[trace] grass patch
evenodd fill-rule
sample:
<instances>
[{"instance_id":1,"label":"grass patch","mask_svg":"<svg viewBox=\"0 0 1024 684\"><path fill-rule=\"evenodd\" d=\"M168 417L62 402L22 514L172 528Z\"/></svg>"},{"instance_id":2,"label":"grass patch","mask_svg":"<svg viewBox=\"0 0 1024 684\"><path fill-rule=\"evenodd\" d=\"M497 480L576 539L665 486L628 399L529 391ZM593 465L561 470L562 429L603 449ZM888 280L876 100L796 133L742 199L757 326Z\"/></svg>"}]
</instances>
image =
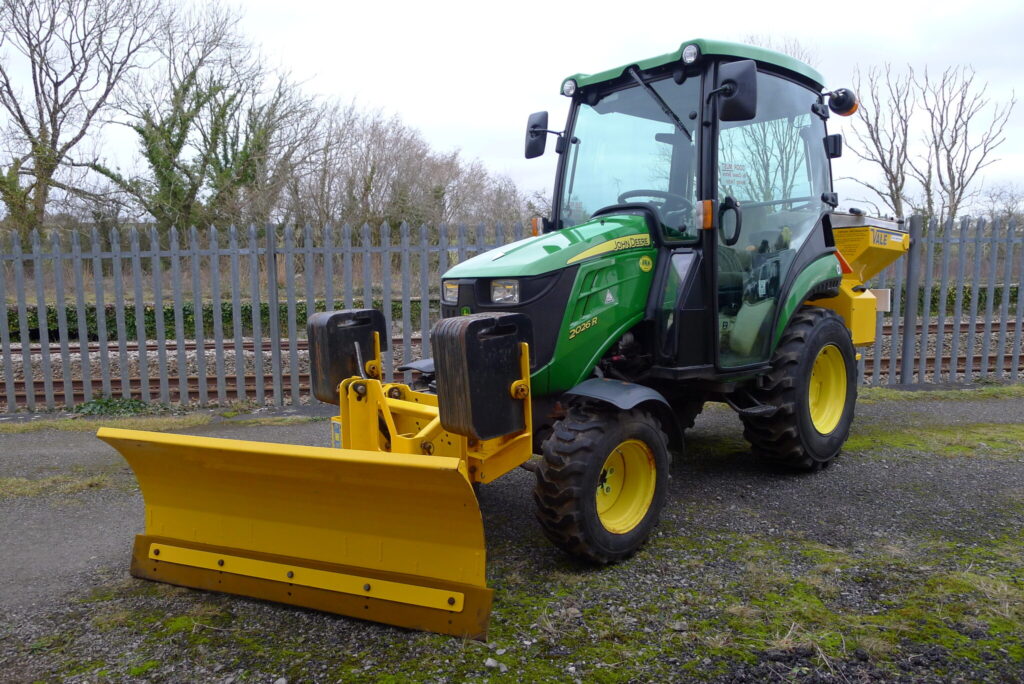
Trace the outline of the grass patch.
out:
<instances>
[{"instance_id":1,"label":"grass patch","mask_svg":"<svg viewBox=\"0 0 1024 684\"><path fill-rule=\"evenodd\" d=\"M106 475L95 475L87 477L77 477L65 475L59 475L46 478L32 480L24 478L0 478L0 499L49 495L72 495L89 490L103 488L109 486L109 480Z\"/></svg>"},{"instance_id":2,"label":"grass patch","mask_svg":"<svg viewBox=\"0 0 1024 684\"><path fill-rule=\"evenodd\" d=\"M207 413L195 413L180 415L148 415L128 417L121 417L45 419L28 422L18 422L0 423L0 434L20 434L48 430L79 432L94 432L100 427L108 427L156 431L178 431L219 422L236 426L266 426L299 424L326 421L327 417L317 416L271 416L237 420L223 421L221 416L217 416Z\"/></svg>"},{"instance_id":3,"label":"grass patch","mask_svg":"<svg viewBox=\"0 0 1024 684\"><path fill-rule=\"evenodd\" d=\"M301 424L315 422L321 422L327 420L325 417L317 416L281 416L277 417L272 416L256 418L229 421L231 425L248 426L287 425L296 424Z\"/></svg>"},{"instance_id":4,"label":"grass patch","mask_svg":"<svg viewBox=\"0 0 1024 684\"><path fill-rule=\"evenodd\" d=\"M882 428L872 428L862 431L855 430L843 448L848 453L870 453L883 450L915 451L950 457L977 457L1020 460L1024 455L1024 424L989 424L981 423L948 427L931 426L926 431L918 428L899 429L893 426Z\"/></svg>"},{"instance_id":5,"label":"grass patch","mask_svg":"<svg viewBox=\"0 0 1024 684\"><path fill-rule=\"evenodd\" d=\"M755 662L758 651L781 651L809 657L821 671L830 669L833 661L849 659L857 648L882 665L890 668L901 651L915 653L930 647L941 647L950 659L979 663L995 652L1012 663L1024 663L1024 645L1014 636L1024 632L1024 590L1018 578L1023 557L1020 539L970 546L921 545L894 555L884 551L861 556L798 541L777 542L745 537L727 541L736 562L746 562L741 576L726 581L719 595L707 596L713 608L705 619L684 621L688 637L701 655L715 662ZM807 568L803 559L821 560L822 555L831 556L831 563ZM862 594L861 602L850 605L841 597ZM971 555L970 570L957 569Z\"/></svg>"},{"instance_id":6,"label":"grass patch","mask_svg":"<svg viewBox=\"0 0 1024 684\"><path fill-rule=\"evenodd\" d=\"M159 661L153 660L148 660L128 669L129 675L134 677L139 676L158 668L160 664Z\"/></svg>"},{"instance_id":7,"label":"grass patch","mask_svg":"<svg viewBox=\"0 0 1024 684\"><path fill-rule=\"evenodd\" d=\"M75 406L72 410L74 414L89 416L124 416L149 414L163 410L163 407L157 404L150 404L134 398L118 397L103 397L91 400Z\"/></svg>"},{"instance_id":8,"label":"grass patch","mask_svg":"<svg viewBox=\"0 0 1024 684\"><path fill-rule=\"evenodd\" d=\"M883 401L961 401L1018 398L1024 398L1024 384L994 385L966 386L958 389L924 390L920 391L887 387L870 387L858 389L858 402L868 404Z\"/></svg>"},{"instance_id":9,"label":"grass patch","mask_svg":"<svg viewBox=\"0 0 1024 684\"><path fill-rule=\"evenodd\" d=\"M93 432L100 427L109 427L158 431L180 430L208 424L213 420L208 413L173 416L145 416L114 418L106 418L98 420L88 419L51 419L26 422L13 422L0 424L0 434L20 434L46 430L53 430L79 432Z\"/></svg>"}]
</instances>

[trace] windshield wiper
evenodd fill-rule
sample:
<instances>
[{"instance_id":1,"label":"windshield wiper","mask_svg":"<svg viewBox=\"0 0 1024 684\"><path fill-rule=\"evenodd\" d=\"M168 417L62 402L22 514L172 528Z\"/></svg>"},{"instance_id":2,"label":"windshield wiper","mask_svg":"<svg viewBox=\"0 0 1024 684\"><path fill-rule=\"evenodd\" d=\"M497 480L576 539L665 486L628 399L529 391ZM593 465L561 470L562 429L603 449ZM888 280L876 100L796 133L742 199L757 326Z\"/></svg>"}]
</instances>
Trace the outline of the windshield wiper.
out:
<instances>
[{"instance_id":1,"label":"windshield wiper","mask_svg":"<svg viewBox=\"0 0 1024 684\"><path fill-rule=\"evenodd\" d=\"M642 87L659 106L662 110L688 138L692 143L692 137L690 133L679 118L658 93L647 83L643 81L636 66L629 69L629 73L633 80Z\"/></svg>"}]
</instances>

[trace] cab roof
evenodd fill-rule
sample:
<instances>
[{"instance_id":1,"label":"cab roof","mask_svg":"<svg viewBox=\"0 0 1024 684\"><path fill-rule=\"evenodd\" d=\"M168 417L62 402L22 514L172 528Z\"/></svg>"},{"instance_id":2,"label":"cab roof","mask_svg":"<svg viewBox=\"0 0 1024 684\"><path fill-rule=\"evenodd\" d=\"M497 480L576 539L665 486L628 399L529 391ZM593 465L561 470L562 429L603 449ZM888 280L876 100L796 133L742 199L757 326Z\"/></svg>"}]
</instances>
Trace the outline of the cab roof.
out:
<instances>
[{"instance_id":1,"label":"cab roof","mask_svg":"<svg viewBox=\"0 0 1024 684\"><path fill-rule=\"evenodd\" d=\"M645 70L681 61L683 49L690 44L698 46L701 56L710 55L732 57L739 59L750 59L784 69L810 80L821 89L824 85L824 78L819 72L806 64L790 56L765 48L744 44L698 38L681 43L680 47L675 51L624 65L594 74L575 74L562 81L575 80L579 88L616 79L622 76L626 69L634 65Z\"/></svg>"}]
</instances>

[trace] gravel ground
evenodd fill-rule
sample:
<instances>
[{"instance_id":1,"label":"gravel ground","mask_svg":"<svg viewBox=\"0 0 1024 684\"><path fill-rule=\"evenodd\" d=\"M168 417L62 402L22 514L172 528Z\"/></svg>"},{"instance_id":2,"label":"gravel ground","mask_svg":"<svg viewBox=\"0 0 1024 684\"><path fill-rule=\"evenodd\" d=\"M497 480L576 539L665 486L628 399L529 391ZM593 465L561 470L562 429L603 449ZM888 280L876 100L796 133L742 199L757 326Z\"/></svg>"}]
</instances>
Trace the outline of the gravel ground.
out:
<instances>
[{"instance_id":1,"label":"gravel ground","mask_svg":"<svg viewBox=\"0 0 1024 684\"><path fill-rule=\"evenodd\" d=\"M0 436L0 549L0 670L4 681L310 681L787 681L1024 682L1024 393L1001 399L933 400L924 392L910 399L863 401L849 446L833 467L813 475L782 474L754 460L743 445L739 422L729 410L712 404L689 433L687 453L675 456L668 502L656 535L633 559L601 570L577 565L547 543L532 517L532 474L518 470L480 491L487 537L489 581L496 591L490 638L485 645L252 600L181 589L129 578L127 568L132 536L142 530L142 503L132 476L116 453L87 433L49 430ZM325 444L327 427L321 421L247 426L224 420L185 432L286 443ZM10 493L14 477L40 484L38 492Z\"/></svg>"}]
</instances>

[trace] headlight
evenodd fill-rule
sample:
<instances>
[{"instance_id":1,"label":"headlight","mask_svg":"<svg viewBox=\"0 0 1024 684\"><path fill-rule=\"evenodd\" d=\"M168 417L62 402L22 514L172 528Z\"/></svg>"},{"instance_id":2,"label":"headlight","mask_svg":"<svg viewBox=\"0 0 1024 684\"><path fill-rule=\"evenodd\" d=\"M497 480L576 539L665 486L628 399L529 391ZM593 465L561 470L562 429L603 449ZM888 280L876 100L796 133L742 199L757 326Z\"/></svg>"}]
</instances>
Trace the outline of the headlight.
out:
<instances>
[{"instance_id":1,"label":"headlight","mask_svg":"<svg viewBox=\"0 0 1024 684\"><path fill-rule=\"evenodd\" d=\"M698 46L694 44L690 44L685 46L682 52L682 61L687 65L695 63L701 54Z\"/></svg>"},{"instance_id":2,"label":"headlight","mask_svg":"<svg viewBox=\"0 0 1024 684\"><path fill-rule=\"evenodd\" d=\"M442 287L442 301L447 304L457 304L458 300L458 294L459 286L457 281L444 281Z\"/></svg>"},{"instance_id":3,"label":"headlight","mask_svg":"<svg viewBox=\"0 0 1024 684\"><path fill-rule=\"evenodd\" d=\"M518 280L496 280L491 282L491 302L495 304L519 304L519 284Z\"/></svg>"},{"instance_id":4,"label":"headlight","mask_svg":"<svg viewBox=\"0 0 1024 684\"><path fill-rule=\"evenodd\" d=\"M569 79L563 82L561 91L564 96L571 97L575 94L577 87L576 81L572 79Z\"/></svg>"}]
</instances>

